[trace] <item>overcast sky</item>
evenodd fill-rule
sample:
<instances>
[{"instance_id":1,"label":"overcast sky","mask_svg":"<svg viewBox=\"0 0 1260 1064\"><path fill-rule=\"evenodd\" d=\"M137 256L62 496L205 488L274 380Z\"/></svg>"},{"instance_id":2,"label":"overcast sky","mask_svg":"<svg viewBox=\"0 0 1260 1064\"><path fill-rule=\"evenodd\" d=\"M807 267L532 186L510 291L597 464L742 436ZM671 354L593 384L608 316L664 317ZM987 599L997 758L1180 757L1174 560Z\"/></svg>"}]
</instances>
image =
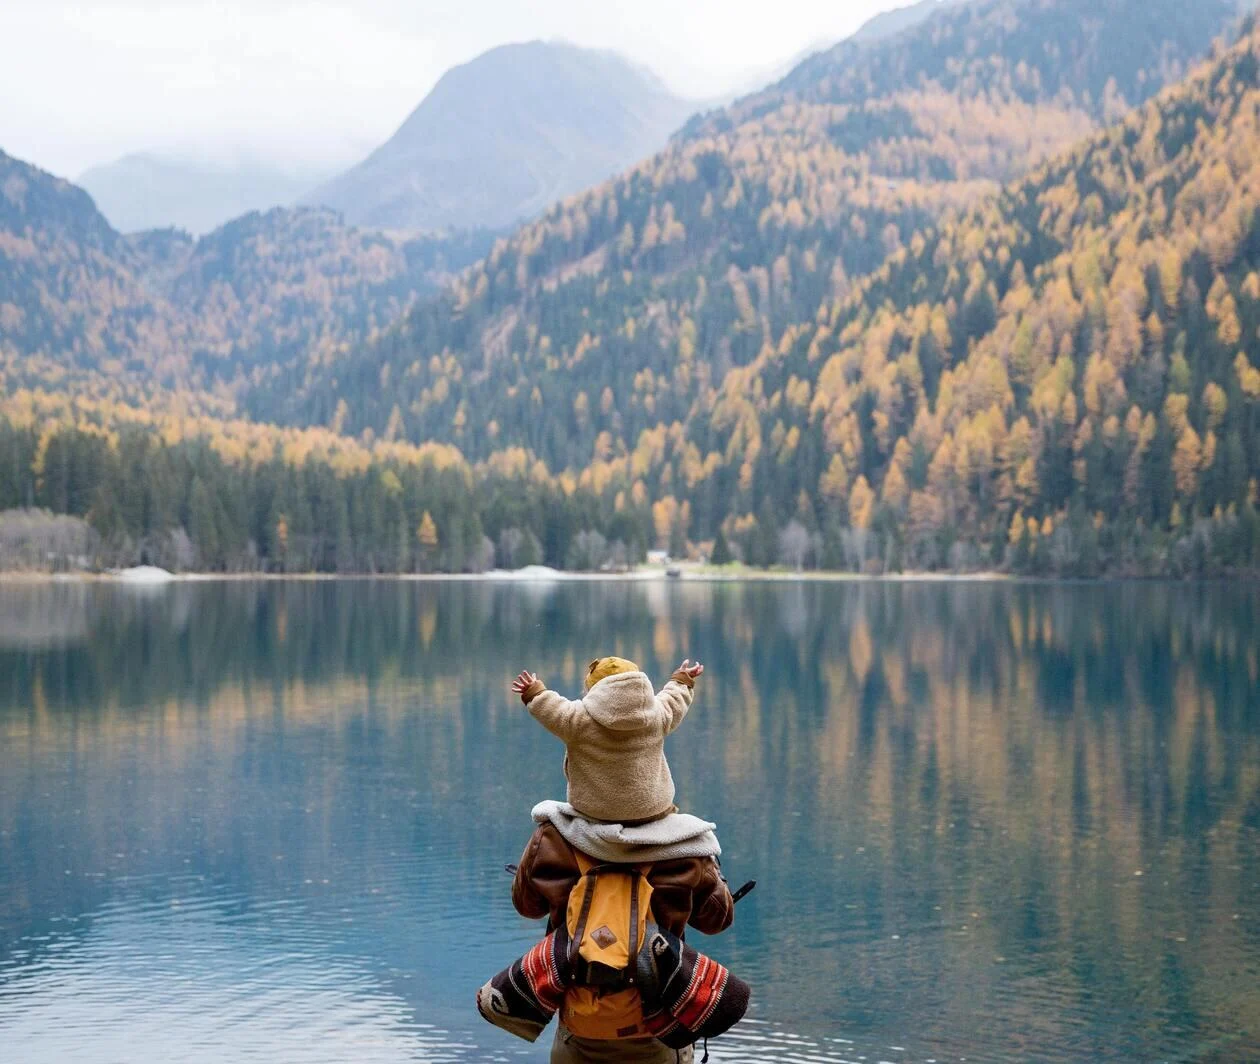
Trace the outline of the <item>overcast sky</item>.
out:
<instances>
[{"instance_id":1,"label":"overcast sky","mask_svg":"<svg viewBox=\"0 0 1260 1064\"><path fill-rule=\"evenodd\" d=\"M842 38L879 10L900 6L907 0L493 0L319 0L310 3L259 0L0 0L0 149L68 177L134 150L338 164L351 161L390 135L446 69L498 44L540 38L616 49L651 67L677 92L708 98L741 89L805 49Z\"/></svg>"}]
</instances>

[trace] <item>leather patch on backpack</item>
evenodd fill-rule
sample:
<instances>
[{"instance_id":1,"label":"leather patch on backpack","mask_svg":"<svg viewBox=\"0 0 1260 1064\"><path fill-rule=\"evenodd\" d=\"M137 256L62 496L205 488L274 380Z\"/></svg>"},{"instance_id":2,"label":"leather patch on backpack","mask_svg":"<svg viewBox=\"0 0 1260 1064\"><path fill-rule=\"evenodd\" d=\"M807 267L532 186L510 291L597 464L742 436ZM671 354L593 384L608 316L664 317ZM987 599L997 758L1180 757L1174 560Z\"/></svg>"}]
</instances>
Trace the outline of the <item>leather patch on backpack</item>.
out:
<instances>
[{"instance_id":1,"label":"leather patch on backpack","mask_svg":"<svg viewBox=\"0 0 1260 1064\"><path fill-rule=\"evenodd\" d=\"M616 1031L617 1038L628 1038L638 1033L638 1025L632 1025L632 1026L621 1028Z\"/></svg>"},{"instance_id":2,"label":"leather patch on backpack","mask_svg":"<svg viewBox=\"0 0 1260 1064\"><path fill-rule=\"evenodd\" d=\"M606 925L604 925L589 934L590 939L596 943L601 949L607 949L617 942L617 935Z\"/></svg>"}]
</instances>

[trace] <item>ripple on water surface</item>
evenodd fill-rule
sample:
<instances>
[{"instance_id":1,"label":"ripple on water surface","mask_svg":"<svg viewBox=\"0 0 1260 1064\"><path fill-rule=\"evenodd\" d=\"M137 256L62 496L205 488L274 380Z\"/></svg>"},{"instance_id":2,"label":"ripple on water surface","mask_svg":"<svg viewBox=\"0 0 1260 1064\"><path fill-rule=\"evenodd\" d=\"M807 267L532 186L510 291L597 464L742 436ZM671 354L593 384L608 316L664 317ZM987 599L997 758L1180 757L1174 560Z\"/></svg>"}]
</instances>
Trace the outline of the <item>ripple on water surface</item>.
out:
<instances>
[{"instance_id":1,"label":"ripple on water surface","mask_svg":"<svg viewBox=\"0 0 1260 1064\"><path fill-rule=\"evenodd\" d=\"M155 876L151 882L127 884L97 912L16 943L0 973L0 1027L8 1059L30 1064L152 1060L218 1063L227 1060L337 1064L344 1063L545 1060L552 1032L532 1047L486 1027L458 1033L425 1019L434 1013L430 995L415 992L415 972L392 969L353 954L337 926L299 899L264 901L208 887L202 878L169 882ZM712 1060L735 1063L828 1064L929 1061L936 1058L908 1055L903 1046L864 1046L846 1038L804 1038L751 1016L710 1047ZM392 906L385 900L379 917L389 919ZM453 1018L456 1032L466 1016Z\"/></svg>"},{"instance_id":2,"label":"ripple on water surface","mask_svg":"<svg viewBox=\"0 0 1260 1064\"><path fill-rule=\"evenodd\" d=\"M391 975L329 950L304 925L300 905L291 903L254 904L228 895L183 896L114 902L98 914L86 931L69 937L45 936L46 941L19 944L17 954L27 953L26 962L0 973L0 1023L7 1059L32 1064L57 1061L168 1060L194 1061L253 1060L309 1062L445 1061L490 1059L434 1025L417 1020L404 995L390 985Z\"/></svg>"}]
</instances>

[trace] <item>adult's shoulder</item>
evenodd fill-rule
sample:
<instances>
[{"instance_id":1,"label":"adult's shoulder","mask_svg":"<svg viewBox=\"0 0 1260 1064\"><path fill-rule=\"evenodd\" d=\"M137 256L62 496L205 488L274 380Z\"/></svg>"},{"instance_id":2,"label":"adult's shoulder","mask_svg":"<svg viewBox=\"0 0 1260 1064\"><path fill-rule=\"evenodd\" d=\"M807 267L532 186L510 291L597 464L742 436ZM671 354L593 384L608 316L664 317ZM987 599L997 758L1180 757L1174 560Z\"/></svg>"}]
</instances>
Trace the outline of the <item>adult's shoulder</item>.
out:
<instances>
[{"instance_id":1,"label":"adult's shoulder","mask_svg":"<svg viewBox=\"0 0 1260 1064\"><path fill-rule=\"evenodd\" d=\"M574 849L557 828L549 821L537 825L531 837L529 847L535 864L550 866L576 866L576 859Z\"/></svg>"}]
</instances>

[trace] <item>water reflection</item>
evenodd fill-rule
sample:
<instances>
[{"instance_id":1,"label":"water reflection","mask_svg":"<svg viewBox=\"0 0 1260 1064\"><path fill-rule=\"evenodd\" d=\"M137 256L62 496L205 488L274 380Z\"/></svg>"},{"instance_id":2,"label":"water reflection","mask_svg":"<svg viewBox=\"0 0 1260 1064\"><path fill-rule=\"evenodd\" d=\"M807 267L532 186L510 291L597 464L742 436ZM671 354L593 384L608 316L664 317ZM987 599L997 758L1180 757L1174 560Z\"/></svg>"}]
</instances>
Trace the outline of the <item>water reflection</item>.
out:
<instances>
[{"instance_id":1,"label":"water reflection","mask_svg":"<svg viewBox=\"0 0 1260 1064\"><path fill-rule=\"evenodd\" d=\"M1260 593L1245 585L1044 586L985 584L705 585L298 582L184 584L145 594L97 585L0 588L0 1039L26 1060L127 1060L124 1045L173 1048L171 1031L187 1030L187 1056L394 1060L546 1058L480 1024L469 1006L470 989L531 941L536 929L512 915L500 866L520 852L531 802L562 792L559 750L506 694L506 678L528 665L557 687L576 688L582 665L596 653L621 653L661 676L687 654L709 665L696 708L669 748L682 803L719 822L731 877L760 879L733 932L708 945L755 984L755 1020L715 1046L717 1060L1247 1059L1260 1051Z\"/></svg>"},{"instance_id":2,"label":"water reflection","mask_svg":"<svg viewBox=\"0 0 1260 1064\"><path fill-rule=\"evenodd\" d=\"M307 940L305 915L286 903L255 905L241 898L204 896L196 892L202 884L186 884L172 897L107 905L84 940L51 938L46 952L16 967L5 992L10 1014L4 1040L47 1060L223 1060L226 1032L232 1059L304 1061L466 1061L465 1044L432 1025L417 1021L404 993L389 985L395 980L406 986L407 973L395 972L391 980L350 959L328 959L323 946L313 950Z\"/></svg>"}]
</instances>

